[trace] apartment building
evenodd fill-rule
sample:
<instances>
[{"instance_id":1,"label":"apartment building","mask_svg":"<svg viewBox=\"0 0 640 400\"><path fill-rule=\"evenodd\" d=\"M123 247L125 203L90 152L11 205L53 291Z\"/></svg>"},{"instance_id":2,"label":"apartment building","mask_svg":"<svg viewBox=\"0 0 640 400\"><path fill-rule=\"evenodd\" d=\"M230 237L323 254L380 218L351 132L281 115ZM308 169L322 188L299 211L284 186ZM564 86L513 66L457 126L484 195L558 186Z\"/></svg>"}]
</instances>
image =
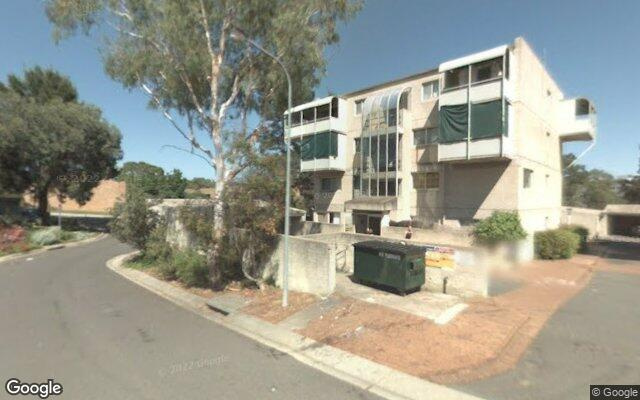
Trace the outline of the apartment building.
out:
<instances>
[{"instance_id":1,"label":"apartment building","mask_svg":"<svg viewBox=\"0 0 640 400\"><path fill-rule=\"evenodd\" d=\"M595 108L587 98L567 98L525 40L519 37L512 43L441 63L438 68L338 96L332 96L296 106L292 110L291 138L298 143L300 151L300 171L313 173L314 189L313 220L341 224L358 232L380 232L380 228L394 221L413 220L428 224L446 220L456 220L465 225L486 217L496 210L514 210L518 212L526 229L531 232L556 227L560 222L562 183L561 163L562 143L569 141L594 141L596 134Z\"/></svg>"}]
</instances>

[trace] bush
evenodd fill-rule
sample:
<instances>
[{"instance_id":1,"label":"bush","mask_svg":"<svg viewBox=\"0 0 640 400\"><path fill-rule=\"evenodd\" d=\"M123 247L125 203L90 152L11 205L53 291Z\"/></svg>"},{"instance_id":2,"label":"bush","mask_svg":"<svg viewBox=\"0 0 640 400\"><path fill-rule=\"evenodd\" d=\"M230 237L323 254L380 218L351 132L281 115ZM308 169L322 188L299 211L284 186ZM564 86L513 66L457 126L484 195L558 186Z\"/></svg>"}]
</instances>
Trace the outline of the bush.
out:
<instances>
[{"instance_id":1,"label":"bush","mask_svg":"<svg viewBox=\"0 0 640 400\"><path fill-rule=\"evenodd\" d=\"M209 284L207 263L206 257L193 250L187 250L183 251L175 251L172 260L176 270L176 275L179 280L187 286L191 287L192 286L205 287Z\"/></svg>"},{"instance_id":2,"label":"bush","mask_svg":"<svg viewBox=\"0 0 640 400\"><path fill-rule=\"evenodd\" d=\"M153 229L150 234L143 250L143 256L146 261L151 262L166 262L172 257L172 248L166 241L166 224L157 224Z\"/></svg>"},{"instance_id":3,"label":"bush","mask_svg":"<svg viewBox=\"0 0 640 400\"><path fill-rule=\"evenodd\" d=\"M157 270L161 277L166 280L173 280L177 279L177 269L175 264L174 264L172 259L157 262Z\"/></svg>"},{"instance_id":4,"label":"bush","mask_svg":"<svg viewBox=\"0 0 640 400\"><path fill-rule=\"evenodd\" d=\"M576 234L580 237L579 252L585 252L587 249L587 243L589 235L589 231L586 227L579 225L572 224L570 225L564 225L559 228L567 230Z\"/></svg>"},{"instance_id":5,"label":"bush","mask_svg":"<svg viewBox=\"0 0 640 400\"><path fill-rule=\"evenodd\" d=\"M143 250L150 235L157 223L157 216L148 206L145 194L135 185L128 184L124 203L117 203L113 211L113 219L109 225L111 232L115 237L124 242L132 245L138 249Z\"/></svg>"},{"instance_id":6,"label":"bush","mask_svg":"<svg viewBox=\"0 0 640 400\"><path fill-rule=\"evenodd\" d=\"M493 246L503 242L511 242L520 240L526 238L527 234L522 227L518 214L514 212L495 211L491 216L477 223L473 232L476 243L489 246Z\"/></svg>"},{"instance_id":7,"label":"bush","mask_svg":"<svg viewBox=\"0 0 640 400\"><path fill-rule=\"evenodd\" d=\"M50 227L44 228L33 232L30 236L29 240L33 245L43 246L55 244L60 242L62 238L62 233L61 229L57 226L52 226Z\"/></svg>"},{"instance_id":8,"label":"bush","mask_svg":"<svg viewBox=\"0 0 640 400\"><path fill-rule=\"evenodd\" d=\"M580 245L580 236L577 234L566 229L560 229L562 228L535 233L535 248L538 258L545 259L567 259L572 257L577 251Z\"/></svg>"}]
</instances>

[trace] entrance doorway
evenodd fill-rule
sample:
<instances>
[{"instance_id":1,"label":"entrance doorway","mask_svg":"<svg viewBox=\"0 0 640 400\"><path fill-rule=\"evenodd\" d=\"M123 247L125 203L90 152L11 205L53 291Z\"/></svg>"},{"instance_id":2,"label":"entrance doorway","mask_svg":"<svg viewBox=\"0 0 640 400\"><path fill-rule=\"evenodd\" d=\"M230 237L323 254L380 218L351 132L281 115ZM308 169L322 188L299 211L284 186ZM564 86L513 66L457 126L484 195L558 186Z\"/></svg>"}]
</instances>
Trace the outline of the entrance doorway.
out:
<instances>
[{"instance_id":1,"label":"entrance doorway","mask_svg":"<svg viewBox=\"0 0 640 400\"><path fill-rule=\"evenodd\" d=\"M374 213L354 212L355 227L356 233L360 233L367 234L369 229L374 235L380 235L381 231L381 225L382 213Z\"/></svg>"}]
</instances>

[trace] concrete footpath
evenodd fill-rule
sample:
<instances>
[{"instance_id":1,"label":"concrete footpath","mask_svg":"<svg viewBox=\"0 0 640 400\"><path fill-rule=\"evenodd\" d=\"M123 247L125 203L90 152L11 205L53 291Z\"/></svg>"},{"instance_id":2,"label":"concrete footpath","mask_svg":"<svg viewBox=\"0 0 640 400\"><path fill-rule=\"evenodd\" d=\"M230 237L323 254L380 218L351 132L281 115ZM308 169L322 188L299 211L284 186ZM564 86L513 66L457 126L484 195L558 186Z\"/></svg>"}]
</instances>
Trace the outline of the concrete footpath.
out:
<instances>
[{"instance_id":1,"label":"concrete footpath","mask_svg":"<svg viewBox=\"0 0 640 400\"><path fill-rule=\"evenodd\" d=\"M300 361L321 371L371 393L390 399L442 399L463 400L480 399L475 396L427 381L311 339L298 334L284 327L267 322L238 311L225 316L208 308L203 298L174 285L156 278L144 272L122 267L124 262L137 254L133 252L113 258L107 262L107 267L126 278L168 300L207 319L261 343L285 353Z\"/></svg>"}]
</instances>

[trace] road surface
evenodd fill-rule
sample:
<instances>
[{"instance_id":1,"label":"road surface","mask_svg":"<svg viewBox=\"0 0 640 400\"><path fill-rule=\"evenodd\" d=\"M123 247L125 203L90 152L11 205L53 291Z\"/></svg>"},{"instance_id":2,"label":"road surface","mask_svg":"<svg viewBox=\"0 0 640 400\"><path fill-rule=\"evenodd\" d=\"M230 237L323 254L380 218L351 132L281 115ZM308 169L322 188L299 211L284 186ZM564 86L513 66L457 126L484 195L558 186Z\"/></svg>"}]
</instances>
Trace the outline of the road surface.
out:
<instances>
[{"instance_id":1,"label":"road surface","mask_svg":"<svg viewBox=\"0 0 640 400\"><path fill-rule=\"evenodd\" d=\"M0 263L0 313L3 319L0 325L0 376L3 386L1 398L8 398L4 385L9 378L17 378L24 382L45 382L49 377L63 385L63 396L49 398L93 399L373 399L377 397L298 362L285 354L256 343L179 307L126 280L105 267L106 260L131 249L110 238L77 247L49 251L31 258Z\"/></svg>"}]
</instances>

